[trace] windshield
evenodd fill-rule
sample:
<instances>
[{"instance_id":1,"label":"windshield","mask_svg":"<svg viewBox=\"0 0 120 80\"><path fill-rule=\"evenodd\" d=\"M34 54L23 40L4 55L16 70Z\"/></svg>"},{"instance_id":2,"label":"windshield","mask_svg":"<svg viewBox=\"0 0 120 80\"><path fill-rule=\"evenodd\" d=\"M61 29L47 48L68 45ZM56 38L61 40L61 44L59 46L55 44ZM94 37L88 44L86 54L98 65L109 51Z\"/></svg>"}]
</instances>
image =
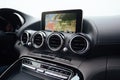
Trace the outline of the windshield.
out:
<instances>
[{"instance_id":1,"label":"windshield","mask_svg":"<svg viewBox=\"0 0 120 80\"><path fill-rule=\"evenodd\" d=\"M120 9L119 4L120 6L120 0L0 0L0 8L12 8L23 12L36 17L41 18L41 13L44 11L50 11L59 10L74 9L82 9L84 13L83 12L84 16L104 16L108 15L106 16L113 15L120 15Z\"/></svg>"}]
</instances>

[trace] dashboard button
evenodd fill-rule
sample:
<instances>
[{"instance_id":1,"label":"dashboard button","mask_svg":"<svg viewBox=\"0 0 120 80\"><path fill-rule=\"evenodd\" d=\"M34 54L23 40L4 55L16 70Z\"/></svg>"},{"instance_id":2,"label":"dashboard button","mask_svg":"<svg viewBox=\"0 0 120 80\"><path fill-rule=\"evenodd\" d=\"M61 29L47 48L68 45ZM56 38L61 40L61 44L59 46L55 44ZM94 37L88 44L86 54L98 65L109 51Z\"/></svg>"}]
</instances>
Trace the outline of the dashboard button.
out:
<instances>
[{"instance_id":1,"label":"dashboard button","mask_svg":"<svg viewBox=\"0 0 120 80\"><path fill-rule=\"evenodd\" d=\"M67 79L69 77L65 76L58 74L48 71L45 71L46 74L57 77L64 79Z\"/></svg>"},{"instance_id":2,"label":"dashboard button","mask_svg":"<svg viewBox=\"0 0 120 80\"><path fill-rule=\"evenodd\" d=\"M44 73L44 70L42 69L38 69L35 71L39 72Z\"/></svg>"}]
</instances>

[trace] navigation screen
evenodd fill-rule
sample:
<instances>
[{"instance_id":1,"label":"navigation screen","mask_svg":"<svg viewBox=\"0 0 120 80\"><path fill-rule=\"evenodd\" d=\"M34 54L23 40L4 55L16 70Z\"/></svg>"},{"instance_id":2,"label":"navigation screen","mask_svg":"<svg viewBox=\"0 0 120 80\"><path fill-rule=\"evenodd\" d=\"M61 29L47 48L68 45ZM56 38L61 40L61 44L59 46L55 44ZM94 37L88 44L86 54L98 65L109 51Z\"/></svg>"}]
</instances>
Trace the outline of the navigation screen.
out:
<instances>
[{"instance_id":1,"label":"navigation screen","mask_svg":"<svg viewBox=\"0 0 120 80\"><path fill-rule=\"evenodd\" d=\"M81 24L82 26L82 10L64 10L62 11L53 11L43 12L42 15L42 30L51 31L52 31L55 32L53 31L62 32L73 33L80 32L82 28Z\"/></svg>"},{"instance_id":2,"label":"navigation screen","mask_svg":"<svg viewBox=\"0 0 120 80\"><path fill-rule=\"evenodd\" d=\"M45 17L45 30L53 31L64 32L75 32L76 30L76 14L74 13L60 13L56 14L47 14Z\"/></svg>"}]
</instances>

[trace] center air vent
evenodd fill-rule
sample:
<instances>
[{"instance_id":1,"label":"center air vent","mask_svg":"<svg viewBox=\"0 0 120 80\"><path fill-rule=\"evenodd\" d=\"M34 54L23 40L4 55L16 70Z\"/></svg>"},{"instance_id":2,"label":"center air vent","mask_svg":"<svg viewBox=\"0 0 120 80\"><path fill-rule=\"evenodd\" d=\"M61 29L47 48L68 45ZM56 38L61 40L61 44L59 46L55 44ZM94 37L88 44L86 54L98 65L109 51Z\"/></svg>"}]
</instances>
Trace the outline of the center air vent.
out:
<instances>
[{"instance_id":1,"label":"center air vent","mask_svg":"<svg viewBox=\"0 0 120 80\"><path fill-rule=\"evenodd\" d=\"M73 52L78 54L82 54L86 52L87 51L89 47L89 43L86 37L85 37L81 35L75 35L75 37L74 35L70 41L69 46L72 51Z\"/></svg>"},{"instance_id":2,"label":"center air vent","mask_svg":"<svg viewBox=\"0 0 120 80\"><path fill-rule=\"evenodd\" d=\"M21 42L23 45L27 44L30 38L30 34L26 31L22 34L21 38Z\"/></svg>"},{"instance_id":3,"label":"center air vent","mask_svg":"<svg viewBox=\"0 0 120 80\"><path fill-rule=\"evenodd\" d=\"M42 47L45 41L45 33L41 31L39 31L34 34L33 35L32 39L32 43L35 48L39 48Z\"/></svg>"},{"instance_id":4,"label":"center air vent","mask_svg":"<svg viewBox=\"0 0 120 80\"><path fill-rule=\"evenodd\" d=\"M64 36L61 34L55 33L51 33L53 34L49 35L47 42L48 46L52 51L56 51L60 50L63 44L64 40Z\"/></svg>"}]
</instances>

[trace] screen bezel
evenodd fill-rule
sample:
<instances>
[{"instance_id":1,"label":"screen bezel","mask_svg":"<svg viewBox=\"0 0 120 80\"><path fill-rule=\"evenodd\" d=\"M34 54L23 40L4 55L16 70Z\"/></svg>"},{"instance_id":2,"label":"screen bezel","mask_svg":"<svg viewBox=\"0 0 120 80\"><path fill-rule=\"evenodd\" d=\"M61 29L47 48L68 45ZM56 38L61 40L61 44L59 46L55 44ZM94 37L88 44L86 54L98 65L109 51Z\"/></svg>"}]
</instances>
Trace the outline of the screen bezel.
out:
<instances>
[{"instance_id":1,"label":"screen bezel","mask_svg":"<svg viewBox=\"0 0 120 80\"><path fill-rule=\"evenodd\" d=\"M66 10L58 11L54 11L42 12L42 30L45 30L45 16L48 14L53 14L66 13L75 13L77 15L76 20L76 29L75 33L80 32L81 32L82 28L83 14L81 13L83 13L81 9L76 9L78 10Z\"/></svg>"}]
</instances>

